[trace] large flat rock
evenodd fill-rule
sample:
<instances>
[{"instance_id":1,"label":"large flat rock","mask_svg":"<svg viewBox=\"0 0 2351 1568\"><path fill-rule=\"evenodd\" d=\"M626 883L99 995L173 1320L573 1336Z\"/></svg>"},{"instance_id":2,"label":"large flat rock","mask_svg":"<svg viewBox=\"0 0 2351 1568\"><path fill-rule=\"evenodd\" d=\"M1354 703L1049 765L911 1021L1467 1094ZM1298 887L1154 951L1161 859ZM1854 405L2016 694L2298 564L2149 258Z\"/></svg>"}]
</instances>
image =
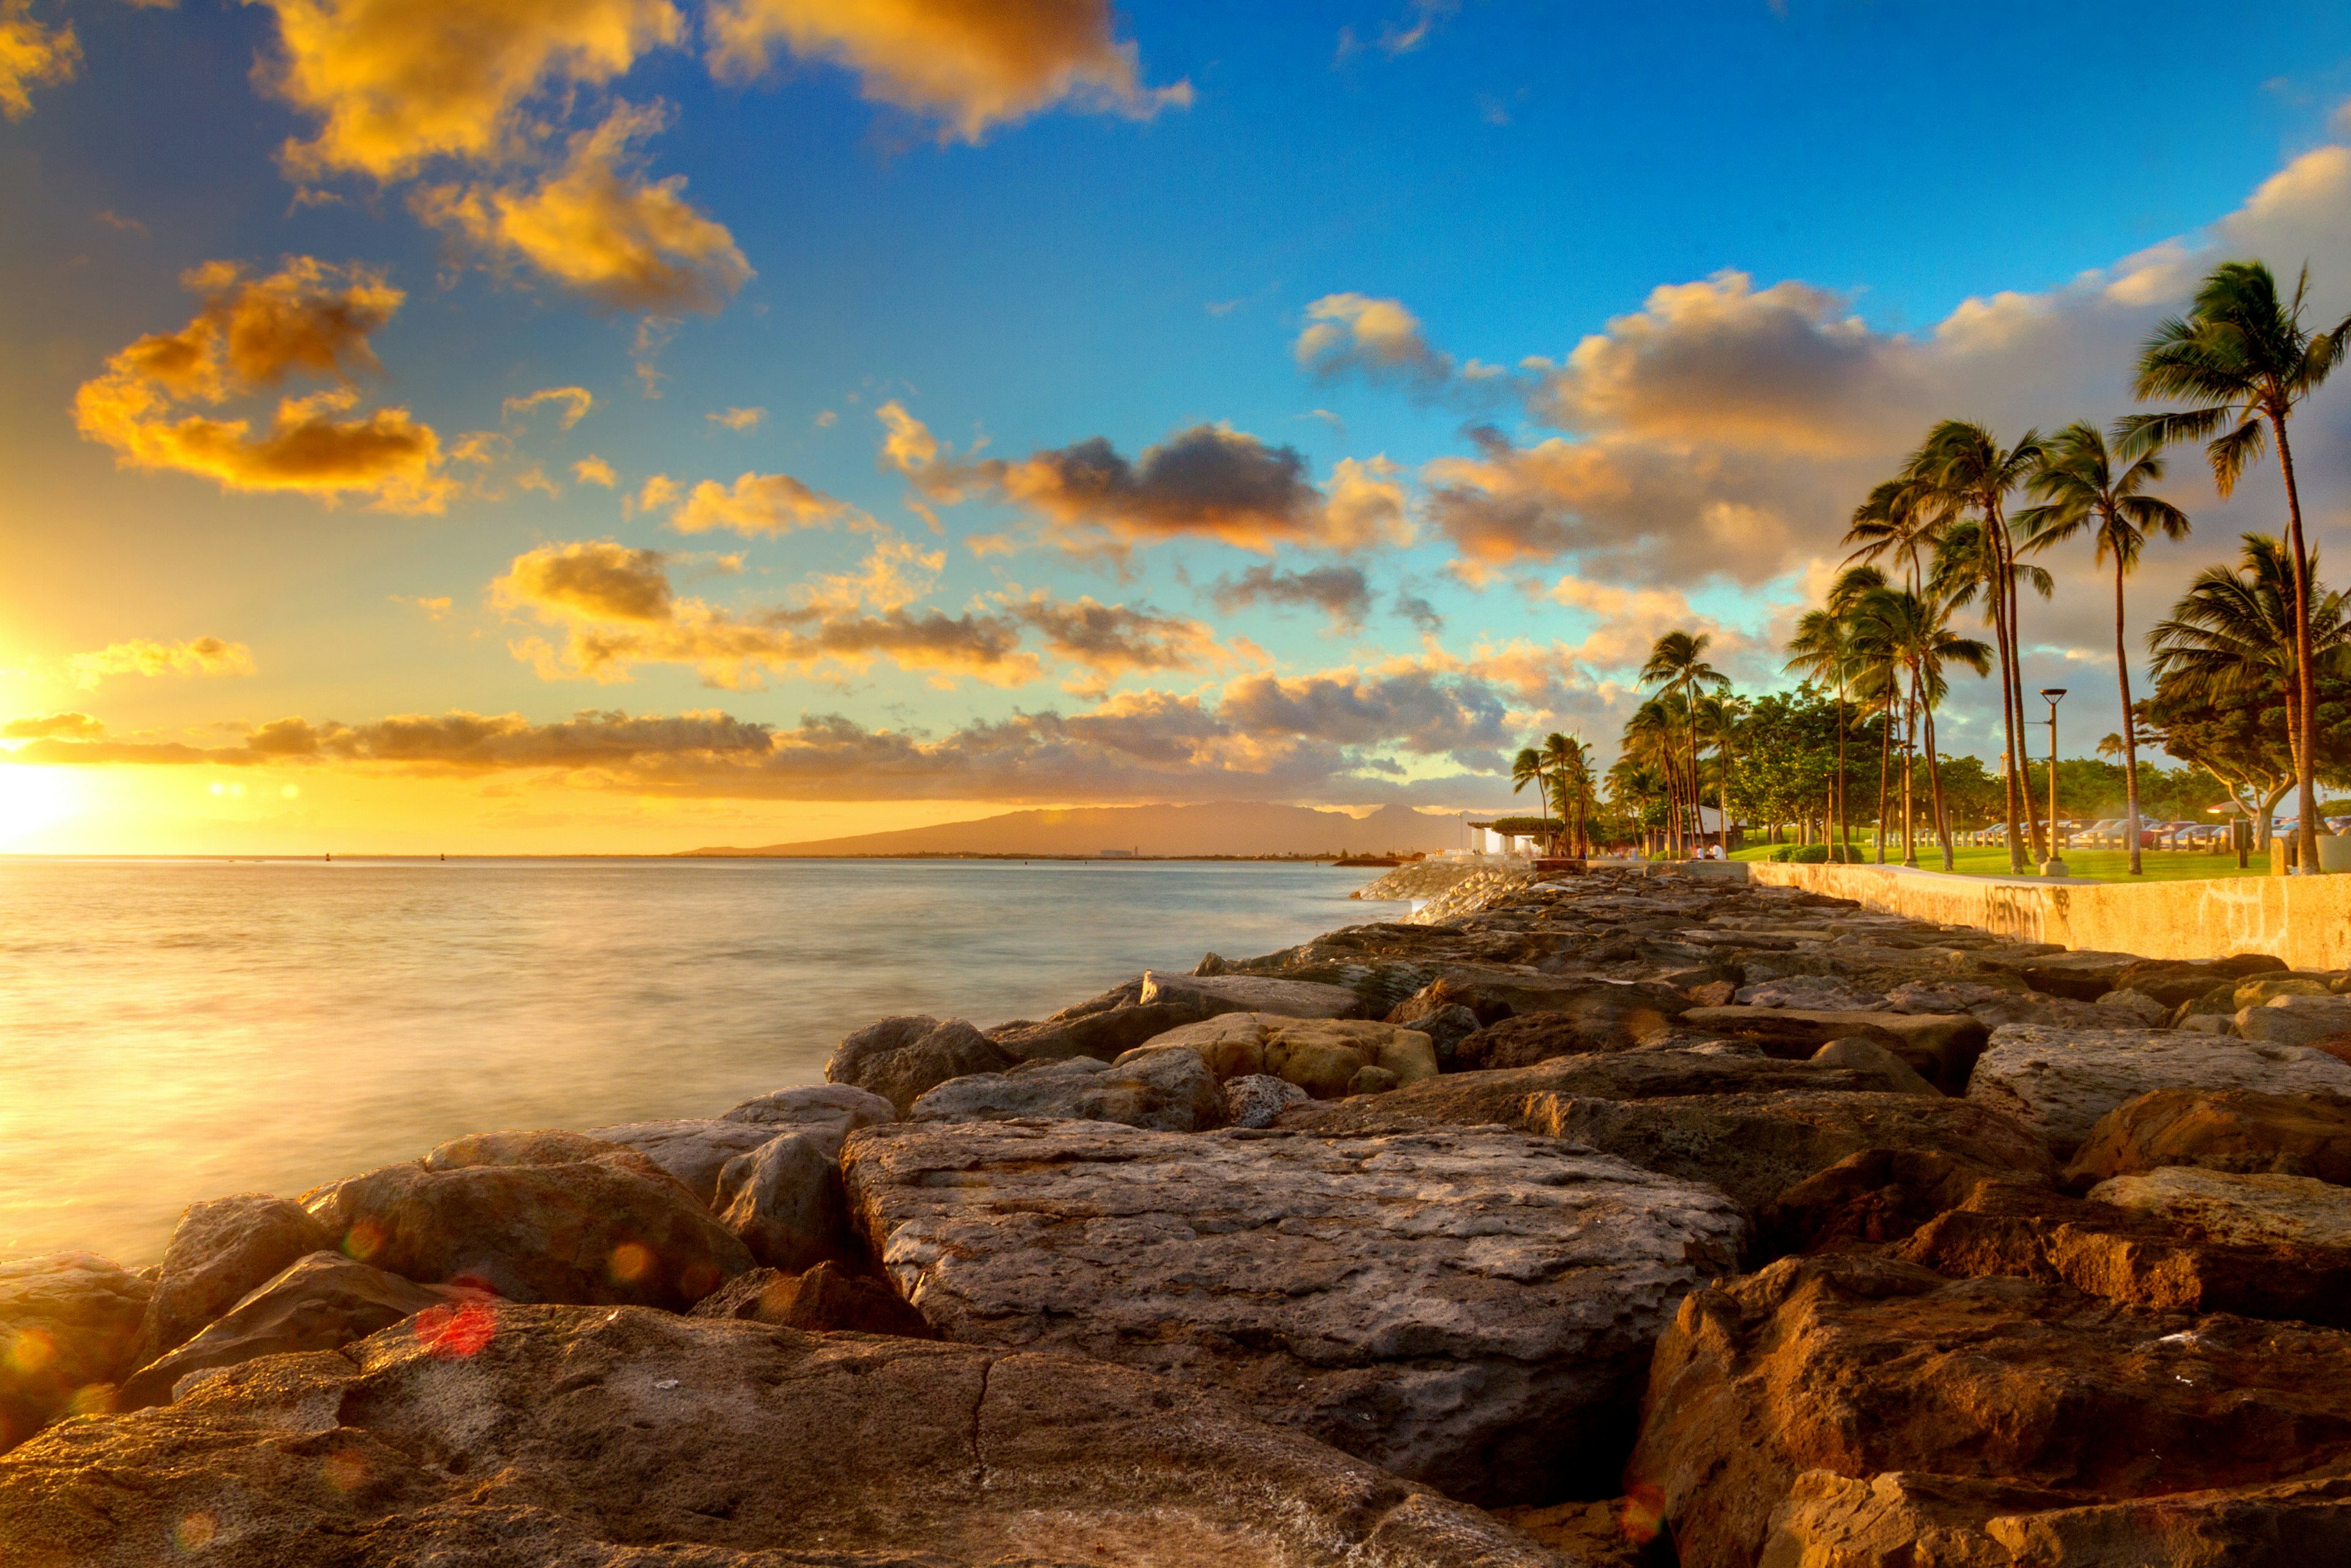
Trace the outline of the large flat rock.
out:
<instances>
[{"instance_id":1,"label":"large flat rock","mask_svg":"<svg viewBox=\"0 0 2351 1568\"><path fill-rule=\"evenodd\" d=\"M1480 1514L1299 1436L1247 1420L1217 1399L1128 1369L1052 1355L685 1317L639 1308L499 1306L477 1334L423 1336L404 1323L339 1352L273 1356L199 1378L177 1404L117 1418L66 1423L0 1460L0 1553L12 1562L110 1568L207 1562L253 1568L950 1568L1089 1563L1124 1568L1275 1568L1338 1561L1407 1568L1559 1568L1559 1560Z\"/></svg>"},{"instance_id":2,"label":"large flat rock","mask_svg":"<svg viewBox=\"0 0 2351 1568\"><path fill-rule=\"evenodd\" d=\"M878 1127L852 1136L843 1156L854 1218L905 1297L952 1341L1078 1353L1217 1388L1258 1416L1299 1428L1387 1469L1475 1501L1547 1501L1610 1479L1628 1431L1627 1414L1655 1334L1688 1288L1731 1267L1741 1238L1742 1218L1721 1194L1542 1138L1493 1129L1340 1137L1233 1130L1186 1137L1099 1123Z\"/></svg>"},{"instance_id":3,"label":"large flat rock","mask_svg":"<svg viewBox=\"0 0 2351 1568\"><path fill-rule=\"evenodd\" d=\"M1158 1131L1194 1132L1219 1125L1226 1120L1223 1087L1196 1053L1189 1051L1130 1053L1117 1067L1090 1058L1046 1059L1018 1064L1009 1072L976 1074L950 1080L926 1092L914 1103L908 1119L918 1124L1035 1119L1076 1119L1116 1122Z\"/></svg>"},{"instance_id":4,"label":"large flat rock","mask_svg":"<svg viewBox=\"0 0 2351 1568\"><path fill-rule=\"evenodd\" d=\"M2122 1104L2101 1119L2068 1166L2068 1179L2091 1183L2178 1165L2220 1171L2301 1176L2351 1186L2351 1096L2278 1094L2243 1089L2175 1088L2154 1091Z\"/></svg>"},{"instance_id":5,"label":"large flat rock","mask_svg":"<svg viewBox=\"0 0 2351 1568\"><path fill-rule=\"evenodd\" d=\"M149 1281L93 1254L72 1252L0 1261L0 1452L23 1440L60 1412L94 1399L103 1408L105 1386L118 1379L131 1363L152 1288Z\"/></svg>"},{"instance_id":6,"label":"large flat rock","mask_svg":"<svg viewBox=\"0 0 2351 1568\"><path fill-rule=\"evenodd\" d=\"M2304 1176L2219 1172L2186 1166L2171 1166L2143 1174L2116 1176L2099 1184L2087 1195L2092 1201L2145 1213L2194 1228L2223 1241L2259 1246L2290 1246L2336 1249L2351 1259L2351 1189Z\"/></svg>"},{"instance_id":7,"label":"large flat rock","mask_svg":"<svg viewBox=\"0 0 2351 1568\"><path fill-rule=\"evenodd\" d=\"M2168 1088L2243 1088L2275 1093L2351 1092L2351 1064L2304 1047L2242 1041L2185 1030L2071 1030L2006 1025L1994 1032L1970 1081L1969 1099L2013 1114L2043 1134L2059 1159L2068 1158L2085 1143L2100 1119L2122 1104L2151 1091Z\"/></svg>"}]
</instances>

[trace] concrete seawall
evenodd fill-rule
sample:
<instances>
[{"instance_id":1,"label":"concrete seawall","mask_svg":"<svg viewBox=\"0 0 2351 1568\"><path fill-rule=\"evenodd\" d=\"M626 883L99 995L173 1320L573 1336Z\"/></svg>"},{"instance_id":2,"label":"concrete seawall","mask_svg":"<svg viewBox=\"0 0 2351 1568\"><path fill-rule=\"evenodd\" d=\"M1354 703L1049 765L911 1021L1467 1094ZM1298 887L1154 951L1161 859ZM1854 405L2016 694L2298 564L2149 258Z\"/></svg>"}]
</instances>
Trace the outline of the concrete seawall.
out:
<instances>
[{"instance_id":1,"label":"concrete seawall","mask_svg":"<svg viewBox=\"0 0 2351 1568\"><path fill-rule=\"evenodd\" d=\"M2080 881L1966 877L1891 867L1752 862L1752 880L1855 900L1865 907L1944 924L1965 925L2022 941L2053 943L2075 949L2128 952L2157 958L2198 959L2249 952L2273 955L2296 969L2351 968L2351 876L2250 877L2160 882L2135 885Z\"/></svg>"}]
</instances>

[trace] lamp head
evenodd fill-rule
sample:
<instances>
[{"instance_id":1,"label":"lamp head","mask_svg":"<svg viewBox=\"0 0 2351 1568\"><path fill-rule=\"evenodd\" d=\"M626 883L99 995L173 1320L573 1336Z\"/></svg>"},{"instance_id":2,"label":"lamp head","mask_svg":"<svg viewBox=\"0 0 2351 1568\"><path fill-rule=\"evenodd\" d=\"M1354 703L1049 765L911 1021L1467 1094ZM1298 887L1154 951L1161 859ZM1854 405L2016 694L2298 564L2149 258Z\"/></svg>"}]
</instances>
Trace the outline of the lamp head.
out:
<instances>
[{"instance_id":1,"label":"lamp head","mask_svg":"<svg viewBox=\"0 0 2351 1568\"><path fill-rule=\"evenodd\" d=\"M2066 694L2066 688L2042 688L2039 695L2053 705L2062 699Z\"/></svg>"}]
</instances>

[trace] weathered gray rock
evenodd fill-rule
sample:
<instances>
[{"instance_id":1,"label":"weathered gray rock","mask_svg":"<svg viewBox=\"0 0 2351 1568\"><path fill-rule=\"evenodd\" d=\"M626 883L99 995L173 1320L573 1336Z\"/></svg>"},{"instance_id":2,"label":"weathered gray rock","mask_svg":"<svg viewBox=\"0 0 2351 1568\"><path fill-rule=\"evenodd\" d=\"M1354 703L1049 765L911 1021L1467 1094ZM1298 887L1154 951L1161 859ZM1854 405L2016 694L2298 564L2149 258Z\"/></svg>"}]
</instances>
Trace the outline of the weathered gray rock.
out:
<instances>
[{"instance_id":1,"label":"weathered gray rock","mask_svg":"<svg viewBox=\"0 0 2351 1568\"><path fill-rule=\"evenodd\" d=\"M1993 947L1969 954L1968 966L1982 972L2012 974L2036 990L2088 1003L2126 983L2126 976L2145 960L2137 955L2088 950L2047 952L2032 952L2011 947Z\"/></svg>"},{"instance_id":2,"label":"weathered gray rock","mask_svg":"<svg viewBox=\"0 0 2351 1568\"><path fill-rule=\"evenodd\" d=\"M721 1221L763 1266L795 1273L846 1255L849 1245L839 1166L840 1147L825 1129L781 1134L730 1162L720 1173L714 1206Z\"/></svg>"},{"instance_id":3,"label":"weathered gray rock","mask_svg":"<svg viewBox=\"0 0 2351 1568\"><path fill-rule=\"evenodd\" d=\"M895 1110L886 1099L850 1084L825 1083L786 1088L747 1101L721 1114L721 1120L773 1126L781 1131L810 1131L823 1127L836 1128L843 1137L852 1130L896 1119Z\"/></svg>"},{"instance_id":4,"label":"weathered gray rock","mask_svg":"<svg viewBox=\"0 0 2351 1568\"><path fill-rule=\"evenodd\" d=\"M2173 1009L2151 996L2130 988L2122 988L2104 994L2090 1005L2101 1020L2098 1027L2117 1028L2158 1028L2167 1026Z\"/></svg>"},{"instance_id":5,"label":"weathered gray rock","mask_svg":"<svg viewBox=\"0 0 2351 1568\"><path fill-rule=\"evenodd\" d=\"M1456 1054L1460 1041L1478 1031L1481 1026L1475 1013L1466 1007L1426 998L1412 998L1390 1011L1384 1020L1429 1035L1441 1071L1453 1071L1468 1066Z\"/></svg>"},{"instance_id":6,"label":"weathered gray rock","mask_svg":"<svg viewBox=\"0 0 2351 1568\"><path fill-rule=\"evenodd\" d=\"M1866 1038L1842 1038L1822 1046L1809 1060L1823 1066L1844 1068L1876 1076L1886 1092L1939 1095L1941 1092L1914 1071L1898 1056Z\"/></svg>"},{"instance_id":7,"label":"weathered gray rock","mask_svg":"<svg viewBox=\"0 0 2351 1568\"><path fill-rule=\"evenodd\" d=\"M305 1195L304 1203L346 1255L422 1283L475 1283L510 1301L648 1304L681 1311L753 1261L742 1244L685 1188L639 1153L567 1132L475 1135L439 1146L423 1160L384 1167Z\"/></svg>"},{"instance_id":8,"label":"weathered gray rock","mask_svg":"<svg viewBox=\"0 0 2351 1568\"><path fill-rule=\"evenodd\" d=\"M1611 1475L1650 1339L1690 1284L1730 1267L1743 1227L1720 1194L1542 1139L1489 1129L1349 1138L1229 1130L1189 1138L1094 1123L879 1127L852 1137L844 1162L855 1219L906 1298L952 1340L1071 1351L1216 1387L1243 1407L1462 1497L1492 1501L1541 1500Z\"/></svg>"},{"instance_id":9,"label":"weathered gray rock","mask_svg":"<svg viewBox=\"0 0 2351 1568\"><path fill-rule=\"evenodd\" d=\"M1301 1088L1269 1074L1256 1073L1234 1078L1224 1085L1228 1120L1232 1125L1247 1128L1264 1128L1271 1125L1279 1115L1290 1105L1309 1103L1311 1097Z\"/></svg>"},{"instance_id":10,"label":"weathered gray rock","mask_svg":"<svg viewBox=\"0 0 2351 1568\"><path fill-rule=\"evenodd\" d=\"M2116 979L2119 988L2137 990L2173 1009L2198 998L2221 985L2231 986L2260 975L2285 972L2283 961L2269 955L2247 954L2208 961L2146 960L2125 968Z\"/></svg>"},{"instance_id":11,"label":"weathered gray rock","mask_svg":"<svg viewBox=\"0 0 2351 1568\"><path fill-rule=\"evenodd\" d=\"M1168 992L1147 1006L1140 1001L1147 977L1138 977L1096 997L1057 1011L1043 1021L1012 1020L992 1027L987 1035L1011 1061L1085 1057L1110 1061L1161 1033L1222 1013L1243 1010L1197 988Z\"/></svg>"},{"instance_id":12,"label":"weathered gray rock","mask_svg":"<svg viewBox=\"0 0 2351 1568\"><path fill-rule=\"evenodd\" d=\"M246 1194L193 1204L182 1216L169 1242L132 1359L141 1365L184 1343L297 1260L332 1245L334 1239L300 1205L265 1194Z\"/></svg>"},{"instance_id":13,"label":"weathered gray rock","mask_svg":"<svg viewBox=\"0 0 2351 1568\"><path fill-rule=\"evenodd\" d=\"M1974 1067L1968 1098L2014 1115L2041 1134L2060 1159L2071 1157L2100 1118L2129 1100L2157 1089L2176 1087L2248 1088L2274 1092L2351 1092L2351 1065L2317 1051L2293 1046L2244 1042L2177 1030L2060 1030L2004 1025Z\"/></svg>"},{"instance_id":14,"label":"weathered gray rock","mask_svg":"<svg viewBox=\"0 0 2351 1568\"><path fill-rule=\"evenodd\" d=\"M827 1061L825 1071L828 1082L869 1090L889 1102L898 1116L904 1116L923 1092L951 1079L977 1072L1000 1071L1022 1055L1000 1046L963 1019L941 1021L923 1015L901 1015L880 1020L846 1037Z\"/></svg>"},{"instance_id":15,"label":"weathered gray rock","mask_svg":"<svg viewBox=\"0 0 2351 1568\"><path fill-rule=\"evenodd\" d=\"M2351 1249L2351 1189L2302 1176L2219 1172L2189 1166L2173 1166L2103 1181L2088 1192L2090 1201L2147 1213L2193 1227L2223 1242Z\"/></svg>"},{"instance_id":16,"label":"weathered gray rock","mask_svg":"<svg viewBox=\"0 0 2351 1568\"><path fill-rule=\"evenodd\" d=\"M60 1412L80 1406L105 1409L110 1385L128 1370L152 1288L149 1281L90 1253L68 1252L0 1262L0 1453L23 1441Z\"/></svg>"},{"instance_id":17,"label":"weathered gray rock","mask_svg":"<svg viewBox=\"0 0 2351 1568\"><path fill-rule=\"evenodd\" d=\"M1550 1054L1566 1054L1569 1039L1583 1052L1628 1049L1678 1021L1691 1005L1685 991L1663 983L1552 977L1541 974L1471 969L1448 970L1420 995L1432 1003L1466 1006L1489 1029L1510 1018L1542 1015L1560 1046ZM1465 1067L1489 1065L1472 1037L1458 1050Z\"/></svg>"},{"instance_id":18,"label":"weathered gray rock","mask_svg":"<svg viewBox=\"0 0 2351 1568\"><path fill-rule=\"evenodd\" d=\"M1222 1086L1198 1053L1190 1050L1144 1050L1126 1054L1117 1066L1086 1058L1024 1062L1007 1072L970 1075L931 1089L914 1103L908 1120L920 1123L992 1121L1029 1118L1109 1121L1165 1132L1200 1132L1225 1123L1225 1099Z\"/></svg>"},{"instance_id":19,"label":"weathered gray rock","mask_svg":"<svg viewBox=\"0 0 2351 1568\"><path fill-rule=\"evenodd\" d=\"M1240 975L1208 977L1181 976L1145 971L1137 1005L1191 1005L1204 1016L1219 1011L1250 1012L1308 1019L1359 1018L1363 1007L1356 994L1346 987L1306 980Z\"/></svg>"},{"instance_id":20,"label":"weathered gray rock","mask_svg":"<svg viewBox=\"0 0 2351 1568\"><path fill-rule=\"evenodd\" d=\"M734 1278L695 1306L692 1316L767 1323L812 1333L859 1333L931 1340L942 1337L919 1313L904 1302L886 1281L851 1272L829 1260L796 1275L764 1267Z\"/></svg>"},{"instance_id":21,"label":"weathered gray rock","mask_svg":"<svg viewBox=\"0 0 2351 1568\"><path fill-rule=\"evenodd\" d=\"M1737 1007L1690 1009L1677 1022L1682 1030L1753 1040L1767 1053L1802 1061L1831 1040L1858 1038L1874 1040L1907 1061L1917 1073L1947 1092L1960 1092L1990 1033L1980 1020L1967 1013L1945 1015L1882 1011L1850 1012Z\"/></svg>"},{"instance_id":22,"label":"weathered gray rock","mask_svg":"<svg viewBox=\"0 0 2351 1568\"><path fill-rule=\"evenodd\" d=\"M1750 1007L1822 1011L1881 1011L1888 1009L1886 994L1859 989L1842 978L1822 976L1792 976L1739 988L1735 994L1737 1004Z\"/></svg>"},{"instance_id":23,"label":"weathered gray rock","mask_svg":"<svg viewBox=\"0 0 2351 1568\"><path fill-rule=\"evenodd\" d=\"M1163 1034L1117 1059L1121 1070L1166 1051L1195 1055L1220 1080L1266 1073L1296 1084L1319 1100L1348 1095L1356 1073L1370 1066L1395 1072L1398 1083L1417 1082L1437 1075L1435 1048L1426 1034L1392 1024L1358 1019L1315 1019L1259 1013L1230 1013Z\"/></svg>"},{"instance_id":24,"label":"weathered gray rock","mask_svg":"<svg viewBox=\"0 0 2351 1568\"><path fill-rule=\"evenodd\" d=\"M2242 1005L2235 1019L2236 1034L2248 1040L2305 1047L2351 1033L2351 997L2285 993L2254 1005Z\"/></svg>"},{"instance_id":25,"label":"weathered gray rock","mask_svg":"<svg viewBox=\"0 0 2351 1568\"><path fill-rule=\"evenodd\" d=\"M58 1427L0 1463L0 1515L13 1559L143 1568L194 1559L252 1568L363 1568L429 1563L474 1568L783 1568L783 1564L978 1568L1022 1563L1267 1564L1348 1562L1405 1568L1548 1568L1557 1561L1486 1516L1303 1437L1240 1417L1224 1401L1124 1368L1051 1355L684 1317L635 1309L500 1305L490 1333L460 1347L431 1346L398 1325L340 1353L269 1357L203 1376L172 1406Z\"/></svg>"},{"instance_id":26,"label":"weathered gray rock","mask_svg":"<svg viewBox=\"0 0 2351 1568\"><path fill-rule=\"evenodd\" d=\"M789 1131L784 1127L721 1119L682 1119L623 1124L592 1129L587 1135L642 1154L707 1205L715 1201L719 1175L728 1162ZM835 1138L845 1136L845 1128Z\"/></svg>"},{"instance_id":27,"label":"weathered gray rock","mask_svg":"<svg viewBox=\"0 0 2351 1568\"><path fill-rule=\"evenodd\" d=\"M430 1309L455 1310L451 1303L464 1301L463 1293L447 1288L430 1288L327 1250L304 1256L234 1304L202 1333L137 1371L121 1385L120 1408L133 1409L168 1402L178 1381L193 1373L240 1364L263 1355L337 1349Z\"/></svg>"}]
</instances>

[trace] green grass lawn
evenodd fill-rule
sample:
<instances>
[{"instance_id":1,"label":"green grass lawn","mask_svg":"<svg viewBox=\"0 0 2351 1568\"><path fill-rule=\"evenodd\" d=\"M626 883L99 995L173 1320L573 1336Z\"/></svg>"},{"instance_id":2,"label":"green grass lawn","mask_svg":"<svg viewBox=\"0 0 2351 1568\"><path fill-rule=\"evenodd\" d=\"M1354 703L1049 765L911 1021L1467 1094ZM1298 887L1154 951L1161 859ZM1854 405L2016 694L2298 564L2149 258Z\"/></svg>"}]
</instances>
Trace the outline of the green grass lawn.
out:
<instances>
[{"instance_id":1,"label":"green grass lawn","mask_svg":"<svg viewBox=\"0 0 2351 1568\"><path fill-rule=\"evenodd\" d=\"M2267 856L2255 853L2248 868L2240 871L2233 853L2202 853L2149 850L2142 852L2143 873L2139 881L2201 879L2269 874ZM2076 850L2066 854L2069 875L2105 881L2131 882L2126 850ZM1955 849L1955 868L1959 874L1992 876L2010 875L2008 852L2002 847ZM1923 870L1940 871L1940 847L1928 841L1919 844L1919 864ZM1779 846L1762 846L1736 852L1733 860L1767 861ZM1889 847L1888 864L1899 863L1899 850ZM1874 851L1863 848L1862 852L1874 860Z\"/></svg>"}]
</instances>

